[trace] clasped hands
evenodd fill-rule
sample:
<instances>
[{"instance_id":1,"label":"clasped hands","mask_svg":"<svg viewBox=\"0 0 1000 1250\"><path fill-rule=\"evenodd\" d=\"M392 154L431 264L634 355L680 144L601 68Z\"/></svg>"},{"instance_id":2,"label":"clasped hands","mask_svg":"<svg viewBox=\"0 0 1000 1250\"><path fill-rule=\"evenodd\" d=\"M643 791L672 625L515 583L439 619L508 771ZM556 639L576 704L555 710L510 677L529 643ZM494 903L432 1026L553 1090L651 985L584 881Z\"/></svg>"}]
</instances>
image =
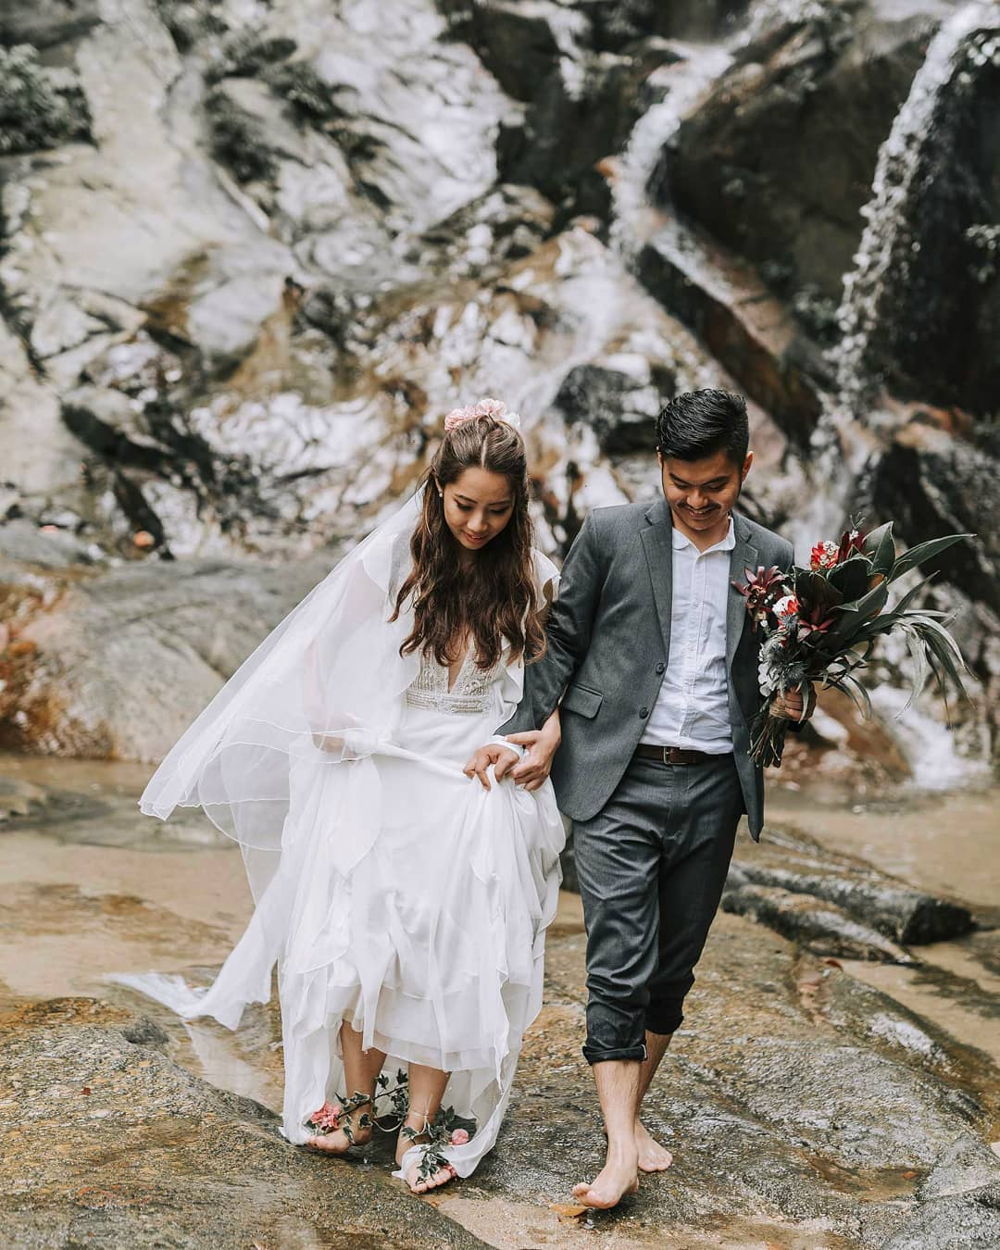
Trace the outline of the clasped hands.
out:
<instances>
[{"instance_id":1,"label":"clasped hands","mask_svg":"<svg viewBox=\"0 0 1000 1250\"><path fill-rule=\"evenodd\" d=\"M495 780L499 781L509 774L515 784L530 792L541 787L549 775L553 758L561 739L558 729L548 727L541 729L507 735L507 740L526 749L523 756L497 742L491 742L477 749L462 771L469 777L476 777L485 789L492 789L487 769L493 766Z\"/></svg>"}]
</instances>

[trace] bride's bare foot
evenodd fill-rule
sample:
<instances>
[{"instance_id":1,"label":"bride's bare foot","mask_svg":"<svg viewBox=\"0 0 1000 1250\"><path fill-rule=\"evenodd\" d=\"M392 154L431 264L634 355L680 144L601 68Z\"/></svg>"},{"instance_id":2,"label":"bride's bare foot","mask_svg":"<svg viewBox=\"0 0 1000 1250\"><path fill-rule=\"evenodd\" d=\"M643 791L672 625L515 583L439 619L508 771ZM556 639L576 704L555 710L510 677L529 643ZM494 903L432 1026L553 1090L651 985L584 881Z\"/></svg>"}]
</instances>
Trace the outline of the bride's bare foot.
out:
<instances>
[{"instance_id":1,"label":"bride's bare foot","mask_svg":"<svg viewBox=\"0 0 1000 1250\"><path fill-rule=\"evenodd\" d=\"M641 1121L637 1119L635 1129L635 1137L638 1154L638 1170L647 1173L664 1171L669 1168L673 1160L672 1153L655 1140L649 1133Z\"/></svg>"},{"instance_id":2,"label":"bride's bare foot","mask_svg":"<svg viewBox=\"0 0 1000 1250\"><path fill-rule=\"evenodd\" d=\"M605 1166L593 1182L577 1184L573 1189L573 1194L582 1205L607 1210L617 1205L624 1196L638 1190L638 1169L637 1154L631 1153L609 1152Z\"/></svg>"},{"instance_id":3,"label":"bride's bare foot","mask_svg":"<svg viewBox=\"0 0 1000 1250\"><path fill-rule=\"evenodd\" d=\"M397 1165L402 1169L405 1181L412 1192L422 1194L445 1185L458 1175L451 1163L445 1163L428 1174L424 1166L424 1153L420 1147L429 1146L429 1138L423 1134L412 1137L405 1137L401 1134L397 1144L396 1154ZM410 1150L414 1152L404 1166L404 1158Z\"/></svg>"},{"instance_id":4,"label":"bride's bare foot","mask_svg":"<svg viewBox=\"0 0 1000 1250\"><path fill-rule=\"evenodd\" d=\"M349 1111L345 1111L338 1105L327 1103L310 1117L309 1123L326 1130L307 1139L305 1144L312 1148L335 1156L346 1154L352 1145L365 1145L370 1141L372 1134L371 1107L361 1104Z\"/></svg>"}]
</instances>

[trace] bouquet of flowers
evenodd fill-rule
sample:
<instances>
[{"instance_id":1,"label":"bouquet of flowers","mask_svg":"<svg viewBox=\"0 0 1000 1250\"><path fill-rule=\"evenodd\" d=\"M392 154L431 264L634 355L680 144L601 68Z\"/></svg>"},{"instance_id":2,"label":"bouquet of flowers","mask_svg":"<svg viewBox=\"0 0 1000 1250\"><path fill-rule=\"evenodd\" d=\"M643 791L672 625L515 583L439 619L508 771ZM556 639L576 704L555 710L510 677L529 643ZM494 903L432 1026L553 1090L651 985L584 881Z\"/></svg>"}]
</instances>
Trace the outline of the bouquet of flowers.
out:
<instances>
[{"instance_id":1,"label":"bouquet of flowers","mask_svg":"<svg viewBox=\"0 0 1000 1250\"><path fill-rule=\"evenodd\" d=\"M786 573L775 567L746 570L746 585L735 587L744 595L754 628L765 632L759 655L759 683L766 700L751 729L751 754L763 766L780 764L788 721L772 713L776 696L812 681L849 693L866 716L872 710L869 697L859 678L878 636L901 631L915 662L913 700L923 687L930 672L943 689L946 680L964 694L961 673L965 667L959 648L945 626L945 612L911 606L928 579L922 580L887 609L891 584L904 574L969 535L955 534L921 543L897 557L890 522L866 534L858 526L845 532L838 543L824 541L813 546L809 568L794 566Z\"/></svg>"}]
</instances>

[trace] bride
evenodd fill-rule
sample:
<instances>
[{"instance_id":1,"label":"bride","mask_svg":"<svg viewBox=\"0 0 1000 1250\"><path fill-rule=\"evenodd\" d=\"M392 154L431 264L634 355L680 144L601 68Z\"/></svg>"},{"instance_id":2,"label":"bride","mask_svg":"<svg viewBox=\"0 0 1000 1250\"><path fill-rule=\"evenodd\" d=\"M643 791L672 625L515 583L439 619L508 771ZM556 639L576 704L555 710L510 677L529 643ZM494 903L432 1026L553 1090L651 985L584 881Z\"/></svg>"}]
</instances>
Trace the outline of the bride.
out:
<instances>
[{"instance_id":1,"label":"bride","mask_svg":"<svg viewBox=\"0 0 1000 1250\"><path fill-rule=\"evenodd\" d=\"M211 1016L234 1029L247 1002L267 1002L277 964L285 1067L283 1133L290 1141L340 1156L368 1140L378 1119L398 1128L397 1173L418 1193L471 1173L494 1143L505 1111L524 1032L541 1005L543 934L556 909L563 830L549 782L523 785L474 775L468 759L509 718L521 695L524 665L544 649L543 616L557 579L554 566L531 546L525 449L515 421L498 401L488 399L446 417L444 438L418 494L341 562L258 648L169 753L142 795L142 810L165 819L176 805L201 805L217 825L240 842L256 904L251 922L210 988L191 990L180 978L151 975L118 978L191 1017ZM539 734L558 740L557 712Z\"/></svg>"}]
</instances>

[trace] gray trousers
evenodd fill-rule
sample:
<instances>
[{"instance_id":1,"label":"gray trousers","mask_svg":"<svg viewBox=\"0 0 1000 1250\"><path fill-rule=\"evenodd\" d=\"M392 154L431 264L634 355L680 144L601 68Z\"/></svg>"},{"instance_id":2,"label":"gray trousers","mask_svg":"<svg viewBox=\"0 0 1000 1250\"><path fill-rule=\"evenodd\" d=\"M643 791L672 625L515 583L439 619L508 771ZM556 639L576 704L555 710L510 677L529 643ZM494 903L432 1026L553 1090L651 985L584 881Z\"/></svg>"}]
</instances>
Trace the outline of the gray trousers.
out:
<instances>
[{"instance_id":1,"label":"gray trousers","mask_svg":"<svg viewBox=\"0 0 1000 1250\"><path fill-rule=\"evenodd\" d=\"M583 1050L589 1063L618 1059L641 1059L645 1057L644 1033L672 1034L683 1020L683 1001L694 981L694 971L720 900L744 803L732 754L694 765L671 765L634 758L607 805L590 820L573 823L574 851L587 932L587 1038Z\"/></svg>"}]
</instances>

